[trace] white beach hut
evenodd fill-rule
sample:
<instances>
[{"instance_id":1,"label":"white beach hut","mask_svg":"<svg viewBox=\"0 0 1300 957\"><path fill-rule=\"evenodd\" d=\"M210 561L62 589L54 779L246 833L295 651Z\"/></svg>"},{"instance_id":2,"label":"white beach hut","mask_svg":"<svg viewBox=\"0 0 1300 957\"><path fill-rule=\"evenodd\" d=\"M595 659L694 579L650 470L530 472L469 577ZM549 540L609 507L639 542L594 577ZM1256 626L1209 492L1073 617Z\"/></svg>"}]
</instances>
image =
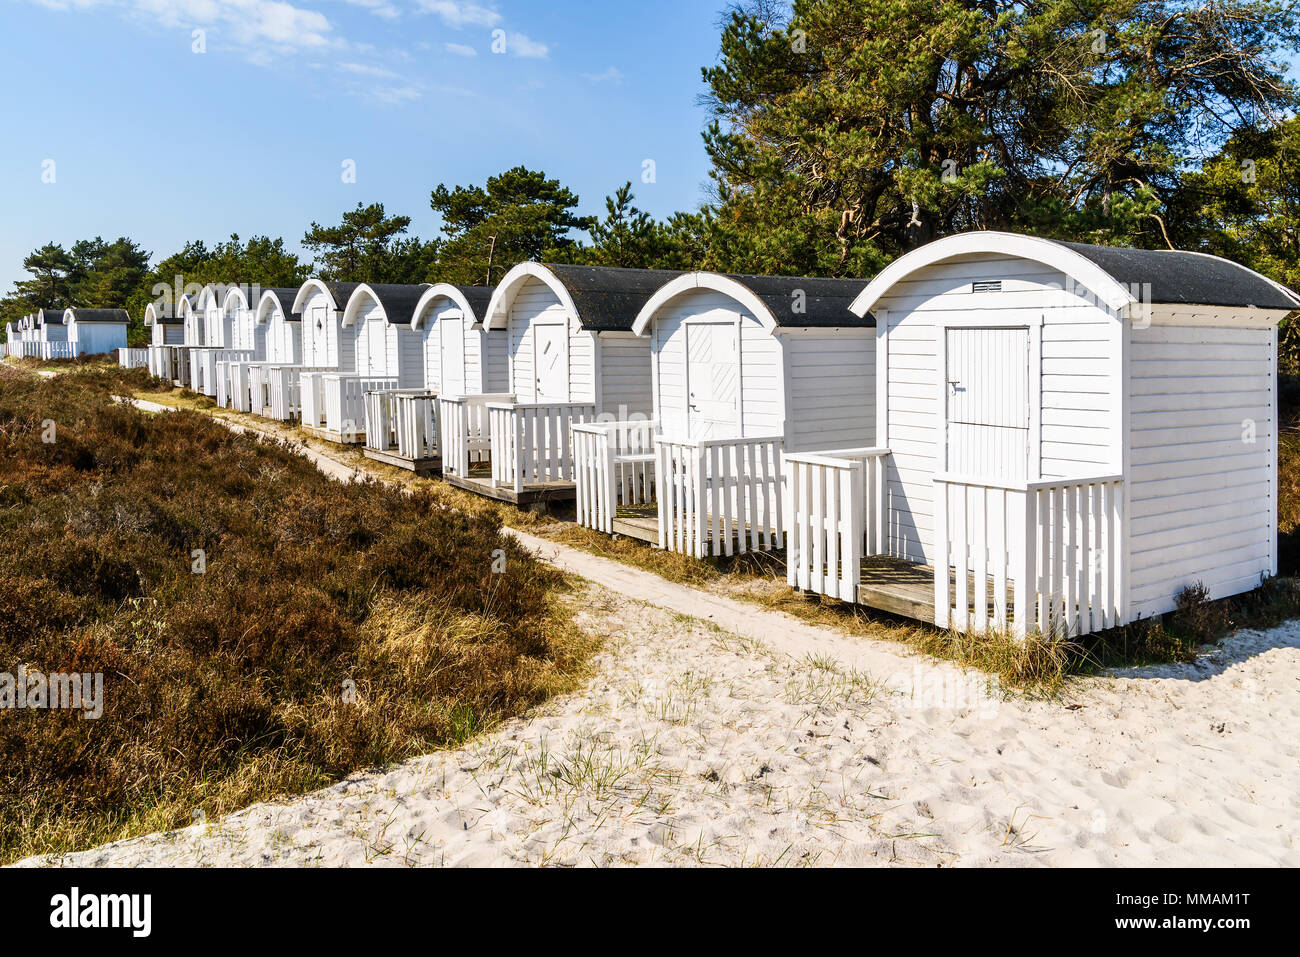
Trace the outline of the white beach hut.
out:
<instances>
[{"instance_id":1,"label":"white beach hut","mask_svg":"<svg viewBox=\"0 0 1300 957\"><path fill-rule=\"evenodd\" d=\"M151 374L158 375L155 366L156 346L181 342L184 327L179 322L163 315L164 309L160 303L152 302L146 305L143 316L143 324L147 339L145 346L137 349L119 349L119 364L126 368L143 367L148 369Z\"/></svg>"},{"instance_id":2,"label":"white beach hut","mask_svg":"<svg viewBox=\"0 0 1300 957\"><path fill-rule=\"evenodd\" d=\"M508 360L505 331L490 333L481 324L493 291L487 287L463 287L446 284L425 286L411 316L410 329L417 341L420 386L411 386L409 378L397 390L373 391L366 395L366 456L414 471L434 471L441 467L438 445L437 404L440 395L454 399L495 393L507 399Z\"/></svg>"},{"instance_id":3,"label":"white beach hut","mask_svg":"<svg viewBox=\"0 0 1300 957\"><path fill-rule=\"evenodd\" d=\"M233 347L235 323L239 303L247 300L236 300L235 309L228 313L226 307L229 291L237 286L224 284L208 284L201 291L195 304L194 314L201 317L202 345L192 351L190 358L190 386L193 391L212 397L218 397L217 362L246 361L253 357L251 350L241 350Z\"/></svg>"},{"instance_id":4,"label":"white beach hut","mask_svg":"<svg viewBox=\"0 0 1300 957\"><path fill-rule=\"evenodd\" d=\"M877 443L871 455L885 479L873 484L858 452L789 457L795 498L789 567L791 584L963 629L1008 629L1016 633L1083 634L1168 612L1183 587L1201 582L1213 599L1247 591L1276 572L1277 322L1300 305L1297 295L1245 267L1205 254L1086 246L993 231L944 238L898 259L873 280L853 304L856 314L876 316ZM825 503L840 503L832 518Z\"/></svg>"},{"instance_id":5,"label":"white beach hut","mask_svg":"<svg viewBox=\"0 0 1300 957\"><path fill-rule=\"evenodd\" d=\"M48 309L40 309L21 322L20 352L23 356L47 360L73 357L77 354L75 344L69 340L67 327L63 324L64 310Z\"/></svg>"},{"instance_id":6,"label":"white beach hut","mask_svg":"<svg viewBox=\"0 0 1300 957\"><path fill-rule=\"evenodd\" d=\"M296 293L288 315L299 315L301 358L298 364L266 365L261 371L270 417L285 422L301 415L301 377L304 373L325 372L355 372L355 341L353 335L344 335L342 325L343 312L351 295L360 284L336 282L313 278L306 280Z\"/></svg>"},{"instance_id":7,"label":"white beach hut","mask_svg":"<svg viewBox=\"0 0 1300 957\"><path fill-rule=\"evenodd\" d=\"M223 288L221 292L222 317L228 331L225 348L214 355L215 379L215 397L219 407L232 408L242 404L235 397L236 388L247 388L246 369L235 370L235 366L266 359L265 335L268 327L257 322L257 309L262 290L256 285L241 284Z\"/></svg>"},{"instance_id":8,"label":"white beach hut","mask_svg":"<svg viewBox=\"0 0 1300 957\"><path fill-rule=\"evenodd\" d=\"M232 368L232 403L236 411L248 411L265 416L272 415L272 400L271 391L272 369L293 368L302 365L302 316L292 310L299 288L272 288L264 291L256 304L255 322L260 331L255 333L256 340L265 346L264 359L245 363L236 363Z\"/></svg>"},{"instance_id":9,"label":"white beach hut","mask_svg":"<svg viewBox=\"0 0 1300 957\"><path fill-rule=\"evenodd\" d=\"M172 314L171 310L157 303L150 302L145 308L143 321L146 331L149 335L149 344L157 346L182 344L184 340L184 320Z\"/></svg>"},{"instance_id":10,"label":"white beach hut","mask_svg":"<svg viewBox=\"0 0 1300 957\"><path fill-rule=\"evenodd\" d=\"M656 542L661 546L699 556L782 546L782 476L785 452L872 446L875 432L874 321L848 310L863 285L860 280L729 275L701 272L681 275L665 283L640 309L631 330L651 344L654 421L636 428L622 422L574 427L579 459L578 518L583 524ZM632 512L618 517L616 504ZM649 515L643 505L657 505Z\"/></svg>"},{"instance_id":11,"label":"white beach hut","mask_svg":"<svg viewBox=\"0 0 1300 957\"><path fill-rule=\"evenodd\" d=\"M514 504L554 499L572 499L576 494L570 426L602 416L650 418L652 403L650 343L632 332L633 320L650 295L677 273L663 271L523 263L510 270L492 295L483 324L487 332L504 331L508 350L508 392L504 395L439 399L444 475L448 481ZM485 441L475 425L486 416L491 475L473 475L472 443Z\"/></svg>"},{"instance_id":12,"label":"white beach hut","mask_svg":"<svg viewBox=\"0 0 1300 957\"><path fill-rule=\"evenodd\" d=\"M152 302L145 307L144 324L151 337L147 347L148 367L151 374L169 381L177 381L180 377L176 370L178 352L186 347L186 336L193 324L188 307L193 305L184 297L175 309L166 301Z\"/></svg>"},{"instance_id":13,"label":"white beach hut","mask_svg":"<svg viewBox=\"0 0 1300 957\"><path fill-rule=\"evenodd\" d=\"M67 342L72 346L72 355L95 355L111 353L126 347L129 315L125 309L103 309L69 308L64 311L62 322Z\"/></svg>"},{"instance_id":14,"label":"white beach hut","mask_svg":"<svg viewBox=\"0 0 1300 957\"><path fill-rule=\"evenodd\" d=\"M351 368L304 374L301 381L302 425L332 441L353 444L365 441L365 395L369 392L423 388L423 362L421 342L411 328L411 319L425 285L361 284L355 287L344 306L339 335L345 352L352 354Z\"/></svg>"}]
</instances>

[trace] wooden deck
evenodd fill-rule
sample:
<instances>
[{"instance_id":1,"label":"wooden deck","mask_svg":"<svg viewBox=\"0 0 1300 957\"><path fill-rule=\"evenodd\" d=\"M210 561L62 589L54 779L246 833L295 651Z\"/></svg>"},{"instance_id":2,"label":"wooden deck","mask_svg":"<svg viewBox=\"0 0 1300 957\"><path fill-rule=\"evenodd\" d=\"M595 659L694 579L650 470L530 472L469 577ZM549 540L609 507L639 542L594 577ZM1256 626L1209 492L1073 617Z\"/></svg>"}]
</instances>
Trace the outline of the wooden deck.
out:
<instances>
[{"instance_id":1,"label":"wooden deck","mask_svg":"<svg viewBox=\"0 0 1300 957\"><path fill-rule=\"evenodd\" d=\"M528 483L519 494L512 488L495 487L489 474L474 474L464 477L444 473L443 479L452 485L477 494L516 506L526 506L542 503L572 501L576 499L576 483L569 481L558 481L542 483Z\"/></svg>"},{"instance_id":2,"label":"wooden deck","mask_svg":"<svg viewBox=\"0 0 1300 957\"><path fill-rule=\"evenodd\" d=\"M657 505L629 506L621 506L612 523L614 533L654 545L659 543L659 522Z\"/></svg>"},{"instance_id":3,"label":"wooden deck","mask_svg":"<svg viewBox=\"0 0 1300 957\"><path fill-rule=\"evenodd\" d=\"M931 624L935 622L935 587L933 567L884 557L872 557L863 560L857 603L877 610ZM659 542L658 515L655 504L636 507L620 507L618 515L613 522L614 533L655 545ZM985 593L991 619L993 613L993 580L990 576ZM1010 583L1007 587L1007 601L1008 615L1013 605L1013 590ZM973 578L968 576L968 594L972 596L972 605L976 591ZM955 576L950 576L950 594L955 594Z\"/></svg>"},{"instance_id":4,"label":"wooden deck","mask_svg":"<svg viewBox=\"0 0 1300 957\"><path fill-rule=\"evenodd\" d=\"M934 569L929 566L874 556L863 561L857 603L879 610L932 624L935 620L934 598L935 594Z\"/></svg>"},{"instance_id":5,"label":"wooden deck","mask_svg":"<svg viewBox=\"0 0 1300 957\"><path fill-rule=\"evenodd\" d=\"M935 620L935 571L932 566L879 557L863 560L858 596L859 604L933 624ZM990 575L986 579L983 595L989 620L995 617L994 593L996 580ZM973 616L978 591L973 575L967 574L968 607ZM1013 621L1014 595L1013 585L1008 581L1006 588L1007 622ZM949 573L949 595L956 595L955 573Z\"/></svg>"},{"instance_id":6,"label":"wooden deck","mask_svg":"<svg viewBox=\"0 0 1300 957\"><path fill-rule=\"evenodd\" d=\"M364 445L366 437L364 431L350 433L346 439L341 432L330 430L326 428L303 425L302 429L311 435L336 444L347 445Z\"/></svg>"},{"instance_id":7,"label":"wooden deck","mask_svg":"<svg viewBox=\"0 0 1300 957\"><path fill-rule=\"evenodd\" d=\"M394 451L383 451L367 448L362 451L367 458L421 475L441 472L442 465L440 456L416 459L403 456Z\"/></svg>"}]
</instances>

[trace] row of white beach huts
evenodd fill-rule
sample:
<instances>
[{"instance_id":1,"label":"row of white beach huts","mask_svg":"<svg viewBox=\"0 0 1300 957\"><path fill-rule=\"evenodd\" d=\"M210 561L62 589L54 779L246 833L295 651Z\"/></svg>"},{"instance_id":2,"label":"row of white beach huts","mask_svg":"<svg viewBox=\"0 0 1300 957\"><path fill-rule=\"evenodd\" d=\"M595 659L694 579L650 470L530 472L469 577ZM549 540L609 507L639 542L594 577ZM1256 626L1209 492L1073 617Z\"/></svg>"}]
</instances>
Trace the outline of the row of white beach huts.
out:
<instances>
[{"instance_id":1,"label":"row of white beach huts","mask_svg":"<svg viewBox=\"0 0 1300 957\"><path fill-rule=\"evenodd\" d=\"M173 310L149 309L150 347L121 357L242 411L296 423L334 441L357 443L374 459L420 471L437 471L457 486L518 505L573 499L580 524L701 557L785 547L791 586L949 627L1080 635L1171 611L1182 587L1201 582L1215 598L1248 591L1277 571L1277 323L1300 305L1297 294L1240 265L1202 254L1098 247L983 231L945 238L903 256L870 281L663 272L526 263L511 270L496 288L366 285L310 280L298 289L207 288Z\"/></svg>"},{"instance_id":2,"label":"row of white beach huts","mask_svg":"<svg viewBox=\"0 0 1300 957\"><path fill-rule=\"evenodd\" d=\"M63 310L41 309L14 322L7 323L3 355L50 360L117 352L127 346L129 314L123 309L69 308Z\"/></svg>"}]
</instances>

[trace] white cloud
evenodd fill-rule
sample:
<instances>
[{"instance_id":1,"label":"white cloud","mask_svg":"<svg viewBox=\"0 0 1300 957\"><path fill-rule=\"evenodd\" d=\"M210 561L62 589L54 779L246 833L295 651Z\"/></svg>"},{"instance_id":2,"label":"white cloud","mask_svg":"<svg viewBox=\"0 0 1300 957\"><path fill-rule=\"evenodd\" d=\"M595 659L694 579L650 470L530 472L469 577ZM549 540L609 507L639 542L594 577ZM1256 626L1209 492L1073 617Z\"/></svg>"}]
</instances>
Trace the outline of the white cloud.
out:
<instances>
[{"instance_id":1,"label":"white cloud","mask_svg":"<svg viewBox=\"0 0 1300 957\"><path fill-rule=\"evenodd\" d=\"M615 85L621 85L624 78L624 74L614 66L610 66L604 71L598 74L583 73L582 77L592 83L600 84L605 83L611 83Z\"/></svg>"},{"instance_id":2,"label":"white cloud","mask_svg":"<svg viewBox=\"0 0 1300 957\"><path fill-rule=\"evenodd\" d=\"M411 86L380 88L371 91L371 95L382 102L390 104L398 104L419 99L422 95L419 90Z\"/></svg>"},{"instance_id":3,"label":"white cloud","mask_svg":"<svg viewBox=\"0 0 1300 957\"><path fill-rule=\"evenodd\" d=\"M425 12L435 14L448 26L459 29L469 26L492 27L501 22L503 16L495 10L481 5L470 0L416 0L418 7Z\"/></svg>"},{"instance_id":4,"label":"white cloud","mask_svg":"<svg viewBox=\"0 0 1300 957\"><path fill-rule=\"evenodd\" d=\"M463 44L447 42L444 46L446 51L455 55L465 57L474 57L478 55L477 51L474 47Z\"/></svg>"},{"instance_id":5,"label":"white cloud","mask_svg":"<svg viewBox=\"0 0 1300 957\"><path fill-rule=\"evenodd\" d=\"M326 16L318 11L297 7L281 0L132 0L135 11L167 26L191 26L225 28L236 43L243 45L267 43L290 48L313 48L329 46L333 41L331 24Z\"/></svg>"},{"instance_id":6,"label":"white cloud","mask_svg":"<svg viewBox=\"0 0 1300 957\"><path fill-rule=\"evenodd\" d=\"M547 59L549 52L549 48L546 44L536 41L521 33L508 33L507 38L507 52L517 57Z\"/></svg>"},{"instance_id":7,"label":"white cloud","mask_svg":"<svg viewBox=\"0 0 1300 957\"><path fill-rule=\"evenodd\" d=\"M129 14L169 28L201 28L218 31L238 45L249 47L269 44L280 48L306 49L331 47L343 43L334 34L332 24L323 13L281 0L116 0L34 0L39 4L55 10L82 10L98 6L117 6Z\"/></svg>"},{"instance_id":8,"label":"white cloud","mask_svg":"<svg viewBox=\"0 0 1300 957\"><path fill-rule=\"evenodd\" d=\"M386 19L398 19L401 15L401 11L388 0L345 0L348 4L366 9L377 16Z\"/></svg>"},{"instance_id":9,"label":"white cloud","mask_svg":"<svg viewBox=\"0 0 1300 957\"><path fill-rule=\"evenodd\" d=\"M352 62L344 62L336 65L336 69L349 73L362 76L390 79L397 77L397 74L390 70L371 65Z\"/></svg>"}]
</instances>

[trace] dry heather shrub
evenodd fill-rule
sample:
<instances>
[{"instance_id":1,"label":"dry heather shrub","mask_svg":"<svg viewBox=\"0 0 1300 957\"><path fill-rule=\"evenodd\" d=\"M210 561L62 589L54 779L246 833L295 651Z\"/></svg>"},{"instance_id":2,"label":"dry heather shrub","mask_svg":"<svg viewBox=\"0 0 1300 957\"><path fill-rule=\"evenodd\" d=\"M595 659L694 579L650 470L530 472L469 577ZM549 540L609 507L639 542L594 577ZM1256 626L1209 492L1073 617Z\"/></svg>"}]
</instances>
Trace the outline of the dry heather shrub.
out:
<instances>
[{"instance_id":1,"label":"dry heather shrub","mask_svg":"<svg viewBox=\"0 0 1300 957\"><path fill-rule=\"evenodd\" d=\"M529 707L573 683L589 650L553 599L564 579L520 549L489 517L451 514L424 495L407 496L376 484L333 484L294 451L237 434L193 413L148 415L109 400L112 393L148 390L148 376L106 370L74 371L48 381L5 369L0 379L0 671L15 672L20 663L47 672L103 672L106 710L97 722L66 712L0 710L0 861L189 823L196 807L213 817L253 801L326 784L352 771L427 752ZM57 442L41 442L41 423L56 422ZM206 574L192 573L195 549L206 558ZM505 555L505 574L492 571L497 550Z\"/></svg>"}]
</instances>

